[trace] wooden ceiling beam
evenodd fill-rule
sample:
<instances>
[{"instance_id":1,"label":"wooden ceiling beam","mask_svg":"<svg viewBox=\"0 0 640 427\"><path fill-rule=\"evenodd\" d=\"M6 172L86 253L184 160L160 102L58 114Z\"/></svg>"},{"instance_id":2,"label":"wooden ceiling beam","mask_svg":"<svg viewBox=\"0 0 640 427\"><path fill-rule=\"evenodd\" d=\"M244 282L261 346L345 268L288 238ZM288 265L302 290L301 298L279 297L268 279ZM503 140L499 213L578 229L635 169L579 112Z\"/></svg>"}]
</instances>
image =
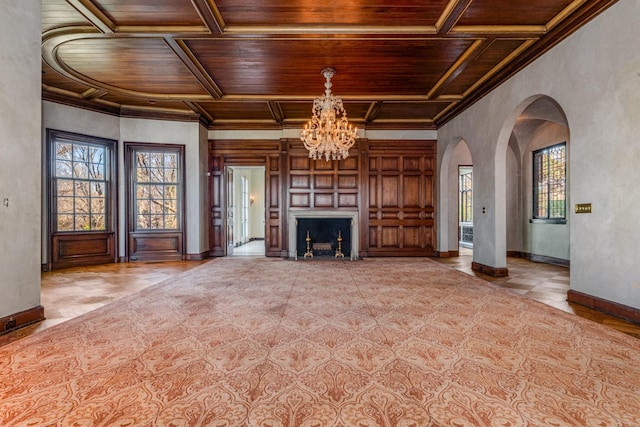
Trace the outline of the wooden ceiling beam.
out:
<instances>
[{"instance_id":1,"label":"wooden ceiling beam","mask_svg":"<svg viewBox=\"0 0 640 427\"><path fill-rule=\"evenodd\" d=\"M211 78L209 74L204 69L190 50L182 40L176 40L171 37L165 37L164 39L167 44L185 65L204 88L214 99L220 99L222 96L222 92L215 82Z\"/></svg>"},{"instance_id":2,"label":"wooden ceiling beam","mask_svg":"<svg viewBox=\"0 0 640 427\"><path fill-rule=\"evenodd\" d=\"M204 0L191 0L194 7L205 24L209 29L211 33L217 34L221 34L225 26L223 18L216 6L215 3Z\"/></svg>"},{"instance_id":3,"label":"wooden ceiling beam","mask_svg":"<svg viewBox=\"0 0 640 427\"><path fill-rule=\"evenodd\" d=\"M102 32L106 34L112 34L116 32L116 24L109 18L94 4L89 0L68 0L66 1L88 20L88 21Z\"/></svg>"}]
</instances>

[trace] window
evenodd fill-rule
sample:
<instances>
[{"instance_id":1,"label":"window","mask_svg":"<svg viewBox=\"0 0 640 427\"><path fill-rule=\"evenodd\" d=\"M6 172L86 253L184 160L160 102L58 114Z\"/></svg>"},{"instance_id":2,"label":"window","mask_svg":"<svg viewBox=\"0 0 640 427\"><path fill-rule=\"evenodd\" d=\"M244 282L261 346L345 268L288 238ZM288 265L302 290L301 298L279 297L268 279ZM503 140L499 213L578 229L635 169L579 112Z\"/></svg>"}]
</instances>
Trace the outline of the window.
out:
<instances>
[{"instance_id":1,"label":"window","mask_svg":"<svg viewBox=\"0 0 640 427\"><path fill-rule=\"evenodd\" d=\"M566 144L563 143L533 152L533 219L563 222L566 218Z\"/></svg>"},{"instance_id":2,"label":"window","mask_svg":"<svg viewBox=\"0 0 640 427\"><path fill-rule=\"evenodd\" d=\"M459 217L459 222L472 222L472 167L459 167L459 210L460 208Z\"/></svg>"},{"instance_id":3,"label":"window","mask_svg":"<svg viewBox=\"0 0 640 427\"><path fill-rule=\"evenodd\" d=\"M180 230L179 208L180 172L180 153L177 149L151 148L138 148L133 149L132 191L134 195L135 229L139 231L146 230Z\"/></svg>"},{"instance_id":4,"label":"window","mask_svg":"<svg viewBox=\"0 0 640 427\"><path fill-rule=\"evenodd\" d=\"M51 207L51 228L53 232L73 232L110 231L113 227L110 222L112 203L111 184L113 149L113 141L108 141L97 138L57 131L49 130L49 147Z\"/></svg>"}]
</instances>

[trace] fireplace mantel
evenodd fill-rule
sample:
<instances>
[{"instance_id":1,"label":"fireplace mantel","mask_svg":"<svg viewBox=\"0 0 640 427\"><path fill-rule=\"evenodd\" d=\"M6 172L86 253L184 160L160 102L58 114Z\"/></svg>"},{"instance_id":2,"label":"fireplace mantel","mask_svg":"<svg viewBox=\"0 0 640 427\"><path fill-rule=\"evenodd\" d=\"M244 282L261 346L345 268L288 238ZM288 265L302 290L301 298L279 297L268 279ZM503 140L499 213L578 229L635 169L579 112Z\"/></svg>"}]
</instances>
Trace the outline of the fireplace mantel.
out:
<instances>
[{"instance_id":1,"label":"fireplace mantel","mask_svg":"<svg viewBox=\"0 0 640 427\"><path fill-rule=\"evenodd\" d=\"M293 210L289 210L288 218L289 230L288 237L289 259L298 259L296 237L297 229L297 220L303 218L347 218L351 219L351 252L349 256L351 260L357 260L359 248L359 223L357 210L321 210L315 209Z\"/></svg>"}]
</instances>

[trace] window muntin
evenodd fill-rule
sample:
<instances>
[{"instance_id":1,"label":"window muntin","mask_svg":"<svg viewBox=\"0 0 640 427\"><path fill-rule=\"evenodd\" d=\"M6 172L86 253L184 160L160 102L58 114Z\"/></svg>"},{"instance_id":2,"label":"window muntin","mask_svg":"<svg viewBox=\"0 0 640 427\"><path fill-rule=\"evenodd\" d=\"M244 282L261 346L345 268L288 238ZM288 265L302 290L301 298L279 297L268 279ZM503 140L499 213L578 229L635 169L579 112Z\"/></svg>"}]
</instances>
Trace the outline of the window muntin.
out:
<instances>
[{"instance_id":1,"label":"window muntin","mask_svg":"<svg viewBox=\"0 0 640 427\"><path fill-rule=\"evenodd\" d=\"M545 220L562 220L566 219L566 144L562 143L533 152L533 218Z\"/></svg>"},{"instance_id":2,"label":"window muntin","mask_svg":"<svg viewBox=\"0 0 640 427\"><path fill-rule=\"evenodd\" d=\"M53 225L56 232L65 232L105 231L110 228L107 219L109 197L109 147L105 144L84 142L54 136L51 142L52 146L52 172L51 176L54 204Z\"/></svg>"},{"instance_id":3,"label":"window muntin","mask_svg":"<svg viewBox=\"0 0 640 427\"><path fill-rule=\"evenodd\" d=\"M134 150L133 157L134 162L133 181L135 224L135 230L180 230L180 225L179 217L180 159L179 151L155 148L151 149L143 149L139 148Z\"/></svg>"}]
</instances>

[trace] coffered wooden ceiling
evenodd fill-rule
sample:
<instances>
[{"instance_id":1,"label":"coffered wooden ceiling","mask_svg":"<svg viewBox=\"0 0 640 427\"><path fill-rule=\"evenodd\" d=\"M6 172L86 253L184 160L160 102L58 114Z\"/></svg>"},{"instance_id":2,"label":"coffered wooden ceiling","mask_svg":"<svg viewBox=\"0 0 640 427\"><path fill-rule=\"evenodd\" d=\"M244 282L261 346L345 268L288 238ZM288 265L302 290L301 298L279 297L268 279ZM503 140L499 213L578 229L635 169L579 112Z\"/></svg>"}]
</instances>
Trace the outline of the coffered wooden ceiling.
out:
<instances>
[{"instance_id":1,"label":"coffered wooden ceiling","mask_svg":"<svg viewBox=\"0 0 640 427\"><path fill-rule=\"evenodd\" d=\"M310 118L313 99L325 92L321 69L334 66L333 92L344 100L350 121L361 127L436 129L616 1L613 0L344 0L333 2L302 0L42 0L43 99L124 116L203 121L210 128L248 128L297 127Z\"/></svg>"}]
</instances>

